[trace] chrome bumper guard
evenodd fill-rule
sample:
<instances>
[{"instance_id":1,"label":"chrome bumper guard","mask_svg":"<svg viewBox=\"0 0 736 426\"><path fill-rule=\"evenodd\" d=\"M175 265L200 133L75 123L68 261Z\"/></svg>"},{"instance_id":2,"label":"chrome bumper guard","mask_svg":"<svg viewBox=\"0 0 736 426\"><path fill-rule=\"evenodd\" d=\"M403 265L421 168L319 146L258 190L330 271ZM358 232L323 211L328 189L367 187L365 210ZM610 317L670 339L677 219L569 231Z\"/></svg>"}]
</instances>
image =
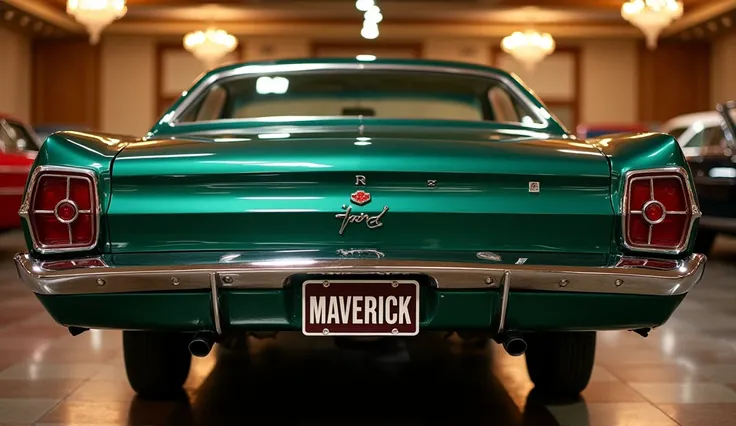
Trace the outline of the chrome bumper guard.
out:
<instances>
[{"instance_id":1,"label":"chrome bumper guard","mask_svg":"<svg viewBox=\"0 0 736 426\"><path fill-rule=\"evenodd\" d=\"M651 266L647 266L647 259L637 258L636 266L625 266L621 261L615 266L542 266L538 265L411 261L383 259L347 259L251 262L205 265L177 266L121 266L107 265L99 258L58 261L42 261L34 258L27 253L16 254L14 259L19 276L35 293L45 295L115 293L161 291L234 289L279 289L285 287L293 275L337 275L356 274L369 275L420 274L430 276L440 289L503 289L506 294L512 277L514 290L601 293L667 296L685 294L697 284L703 275L706 259L704 255L698 254L663 265L660 259L652 259Z\"/></svg>"}]
</instances>

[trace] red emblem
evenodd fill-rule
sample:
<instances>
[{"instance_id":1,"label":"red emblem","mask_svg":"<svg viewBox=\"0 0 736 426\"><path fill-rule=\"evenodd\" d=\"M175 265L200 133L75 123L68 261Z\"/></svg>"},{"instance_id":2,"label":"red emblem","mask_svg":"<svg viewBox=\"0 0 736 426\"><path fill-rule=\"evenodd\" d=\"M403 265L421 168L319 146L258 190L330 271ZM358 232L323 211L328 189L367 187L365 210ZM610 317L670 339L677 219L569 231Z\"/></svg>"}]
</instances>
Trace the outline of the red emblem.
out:
<instances>
[{"instance_id":1,"label":"red emblem","mask_svg":"<svg viewBox=\"0 0 736 426\"><path fill-rule=\"evenodd\" d=\"M359 190L351 194L351 200L353 203L361 206L366 204L370 202L371 200L371 194L363 190Z\"/></svg>"}]
</instances>

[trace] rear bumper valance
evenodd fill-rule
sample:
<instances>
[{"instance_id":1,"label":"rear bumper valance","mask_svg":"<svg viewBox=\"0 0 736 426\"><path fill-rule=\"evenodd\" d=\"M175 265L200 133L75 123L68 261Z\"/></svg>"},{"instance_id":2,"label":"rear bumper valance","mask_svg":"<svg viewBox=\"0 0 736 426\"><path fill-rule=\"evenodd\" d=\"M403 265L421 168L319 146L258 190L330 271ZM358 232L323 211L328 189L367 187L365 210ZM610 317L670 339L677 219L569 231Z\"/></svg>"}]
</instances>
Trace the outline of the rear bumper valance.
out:
<instances>
[{"instance_id":1,"label":"rear bumper valance","mask_svg":"<svg viewBox=\"0 0 736 426\"><path fill-rule=\"evenodd\" d=\"M507 264L491 264L479 262L455 262L378 259L290 259L221 264L120 266L109 265L101 258L84 258L60 261L44 261L34 258L28 253L20 253L14 259L19 276L35 293L45 295L118 293L189 290L236 289L278 289L286 287L296 277L320 277L336 275L426 275L441 289L498 289L506 277L513 278L512 291L540 291L601 293L668 296L685 294L699 282L703 275L706 259L703 254L694 254L679 260L624 258L612 266L578 266Z\"/></svg>"}]
</instances>

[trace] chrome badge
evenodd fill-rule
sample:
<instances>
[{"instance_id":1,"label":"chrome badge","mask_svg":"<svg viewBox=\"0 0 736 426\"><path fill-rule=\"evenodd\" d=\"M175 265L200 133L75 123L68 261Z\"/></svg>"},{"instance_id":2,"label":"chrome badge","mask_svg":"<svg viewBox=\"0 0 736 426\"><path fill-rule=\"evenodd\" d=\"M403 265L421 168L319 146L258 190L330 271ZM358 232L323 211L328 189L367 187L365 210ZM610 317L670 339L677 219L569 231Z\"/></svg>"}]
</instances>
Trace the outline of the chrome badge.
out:
<instances>
[{"instance_id":1,"label":"chrome badge","mask_svg":"<svg viewBox=\"0 0 736 426\"><path fill-rule=\"evenodd\" d=\"M353 193L352 193L350 198L352 203L353 203L357 205L362 206L369 203L371 200L371 194L363 190L359 190Z\"/></svg>"}]
</instances>

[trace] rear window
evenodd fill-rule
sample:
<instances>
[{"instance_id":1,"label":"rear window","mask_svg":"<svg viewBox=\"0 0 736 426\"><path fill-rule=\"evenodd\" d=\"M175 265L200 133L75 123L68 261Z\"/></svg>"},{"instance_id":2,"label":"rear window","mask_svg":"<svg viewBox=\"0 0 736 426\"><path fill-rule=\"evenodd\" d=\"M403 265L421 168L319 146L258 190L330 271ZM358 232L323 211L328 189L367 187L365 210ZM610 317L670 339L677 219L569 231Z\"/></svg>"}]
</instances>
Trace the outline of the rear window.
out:
<instances>
[{"instance_id":1,"label":"rear window","mask_svg":"<svg viewBox=\"0 0 736 426\"><path fill-rule=\"evenodd\" d=\"M178 121L187 122L228 119L299 116L310 117L359 116L395 119L422 119L506 122L528 124L541 124L541 120L531 112L528 106L500 80L472 76L437 73L392 71L362 71L320 72L262 76L241 76L224 79L214 84L187 109Z\"/></svg>"}]
</instances>

